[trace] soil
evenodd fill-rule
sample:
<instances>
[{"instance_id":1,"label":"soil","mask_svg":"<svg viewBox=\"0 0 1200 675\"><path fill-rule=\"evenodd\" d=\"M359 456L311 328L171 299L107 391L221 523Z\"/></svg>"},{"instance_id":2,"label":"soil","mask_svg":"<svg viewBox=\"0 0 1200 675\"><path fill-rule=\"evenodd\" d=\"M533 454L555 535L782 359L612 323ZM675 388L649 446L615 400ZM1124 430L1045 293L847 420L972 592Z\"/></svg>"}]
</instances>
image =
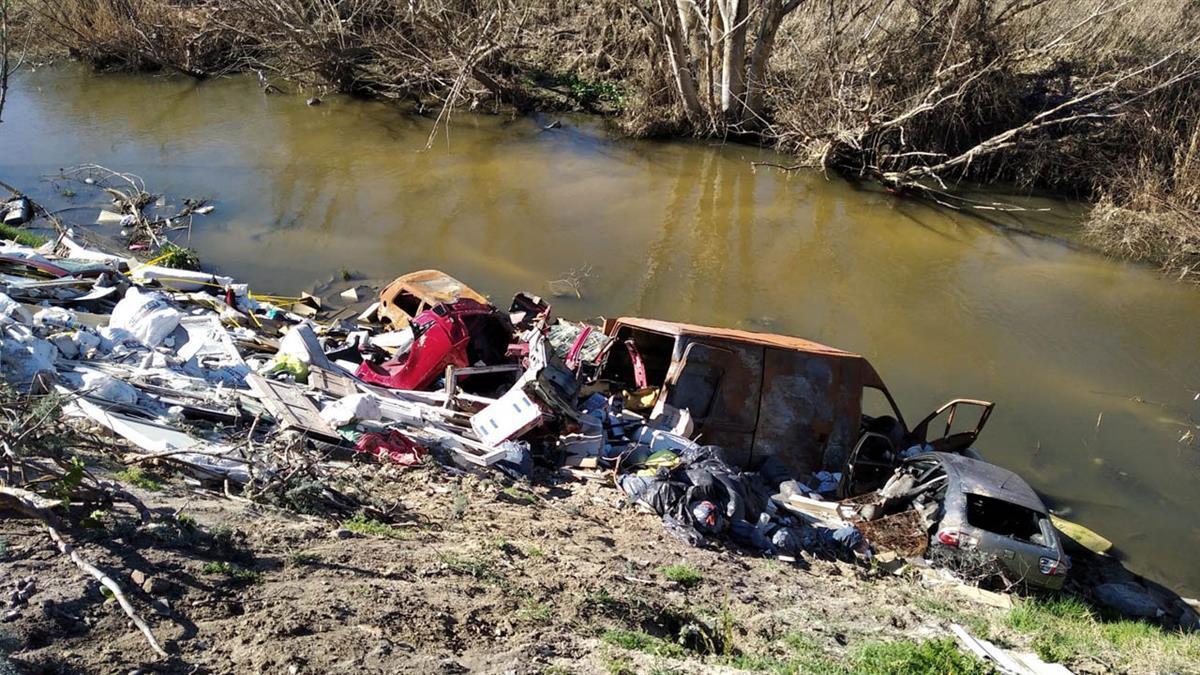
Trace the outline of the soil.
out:
<instances>
[{"instance_id":1,"label":"soil","mask_svg":"<svg viewBox=\"0 0 1200 675\"><path fill-rule=\"evenodd\" d=\"M758 653L783 635L800 632L832 656L865 641L946 636L940 619L915 609L924 590L913 582L852 562L805 558L789 563L730 548L692 548L666 534L658 518L632 509L610 483L544 474L531 484L458 472L430 462L410 469L361 464L347 465L340 488L367 498L390 515L394 526L380 534L353 533L332 520L230 498L173 481L154 491L132 488L156 516L151 525L141 525L128 507L96 515L94 527L75 527L68 535L84 555L119 582L172 658L157 660L141 634L97 584L58 552L41 526L28 519L0 519L0 541L5 542L0 588L5 598L32 583L33 592L0 622L0 655L7 651L17 672L110 673L186 673L605 672L618 654L640 671L667 668L687 672L729 672L733 655ZM639 631L685 645L682 655L658 656L621 650L601 638L610 629ZM664 566L686 564L700 574L691 585L666 578Z\"/></svg>"}]
</instances>

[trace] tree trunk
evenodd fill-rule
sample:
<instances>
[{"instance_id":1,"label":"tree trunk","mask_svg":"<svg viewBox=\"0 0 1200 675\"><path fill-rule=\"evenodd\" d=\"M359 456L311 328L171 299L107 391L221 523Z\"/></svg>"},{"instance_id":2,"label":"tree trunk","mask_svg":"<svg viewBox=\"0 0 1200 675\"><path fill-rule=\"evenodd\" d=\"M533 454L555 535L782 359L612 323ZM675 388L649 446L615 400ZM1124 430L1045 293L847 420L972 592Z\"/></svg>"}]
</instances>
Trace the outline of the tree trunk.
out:
<instances>
[{"instance_id":1,"label":"tree trunk","mask_svg":"<svg viewBox=\"0 0 1200 675\"><path fill-rule=\"evenodd\" d=\"M737 116L744 102L745 88L745 55L748 8L748 0L719 0L723 27L723 43L721 93L721 110L728 116Z\"/></svg>"},{"instance_id":2,"label":"tree trunk","mask_svg":"<svg viewBox=\"0 0 1200 675\"><path fill-rule=\"evenodd\" d=\"M669 11L665 5L666 0L658 0L659 18L674 78L688 119L695 125L702 124L705 116L703 107L700 101L694 77L688 62L680 18L678 11Z\"/></svg>"},{"instance_id":3,"label":"tree trunk","mask_svg":"<svg viewBox=\"0 0 1200 675\"><path fill-rule=\"evenodd\" d=\"M765 91L768 68L778 30L785 16L796 9L805 0L765 0L757 30L754 47L751 54L746 79L746 103L741 115L741 121L747 126L753 128L762 126L765 120Z\"/></svg>"}]
</instances>

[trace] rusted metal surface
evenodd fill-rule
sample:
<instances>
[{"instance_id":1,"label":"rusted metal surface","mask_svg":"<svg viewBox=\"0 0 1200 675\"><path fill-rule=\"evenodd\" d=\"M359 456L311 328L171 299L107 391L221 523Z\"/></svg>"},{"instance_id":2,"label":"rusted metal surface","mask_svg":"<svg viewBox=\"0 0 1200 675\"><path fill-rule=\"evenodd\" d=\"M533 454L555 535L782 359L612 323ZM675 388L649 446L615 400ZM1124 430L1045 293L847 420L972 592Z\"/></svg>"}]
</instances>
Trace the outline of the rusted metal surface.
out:
<instances>
[{"instance_id":1,"label":"rusted metal surface","mask_svg":"<svg viewBox=\"0 0 1200 675\"><path fill-rule=\"evenodd\" d=\"M461 298L469 299L486 304L486 298L456 279L438 270L422 270L398 277L381 291L380 298L379 317L399 328L407 326L410 319L436 304L453 302Z\"/></svg>"},{"instance_id":2,"label":"rusted metal surface","mask_svg":"<svg viewBox=\"0 0 1200 675\"><path fill-rule=\"evenodd\" d=\"M647 332L675 339L665 380L649 384L663 386L668 404L691 410L703 443L722 445L733 462L755 468L768 458L776 457L798 474L826 468L840 469L860 435L863 387L880 389L892 400L875 370L863 356L800 338L639 318L620 318L606 322L605 331L610 336Z\"/></svg>"}]
</instances>

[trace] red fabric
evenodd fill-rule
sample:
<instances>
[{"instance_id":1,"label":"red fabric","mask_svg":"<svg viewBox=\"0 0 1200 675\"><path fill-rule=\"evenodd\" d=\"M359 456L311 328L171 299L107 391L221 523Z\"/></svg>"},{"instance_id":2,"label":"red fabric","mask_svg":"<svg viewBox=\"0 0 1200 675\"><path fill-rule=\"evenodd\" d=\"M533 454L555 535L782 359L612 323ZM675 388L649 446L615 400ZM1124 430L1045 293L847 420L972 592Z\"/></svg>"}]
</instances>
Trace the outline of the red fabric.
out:
<instances>
[{"instance_id":1,"label":"red fabric","mask_svg":"<svg viewBox=\"0 0 1200 675\"><path fill-rule=\"evenodd\" d=\"M389 430L386 436L382 433L370 432L361 436L355 445L356 451L370 454L382 461L386 460L394 462L403 466L411 466L417 464L427 454L427 450L419 444L395 430Z\"/></svg>"}]
</instances>

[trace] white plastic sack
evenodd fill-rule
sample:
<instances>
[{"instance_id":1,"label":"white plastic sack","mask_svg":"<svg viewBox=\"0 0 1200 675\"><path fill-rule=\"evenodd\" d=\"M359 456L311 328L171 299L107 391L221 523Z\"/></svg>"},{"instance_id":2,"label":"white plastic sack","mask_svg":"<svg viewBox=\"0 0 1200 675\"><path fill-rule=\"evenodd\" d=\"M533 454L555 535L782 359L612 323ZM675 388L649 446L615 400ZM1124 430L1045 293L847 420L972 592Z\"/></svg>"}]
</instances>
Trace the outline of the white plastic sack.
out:
<instances>
[{"instance_id":1,"label":"white plastic sack","mask_svg":"<svg viewBox=\"0 0 1200 675\"><path fill-rule=\"evenodd\" d=\"M110 318L109 327L115 329L125 329L139 341L151 347L156 347L178 326L182 315L162 294L144 291L133 285L126 293L125 297L115 306Z\"/></svg>"},{"instance_id":2,"label":"white plastic sack","mask_svg":"<svg viewBox=\"0 0 1200 675\"><path fill-rule=\"evenodd\" d=\"M32 316L25 307L13 300L5 294L0 293L0 325L10 322L14 322L28 325L32 323Z\"/></svg>"},{"instance_id":3,"label":"white plastic sack","mask_svg":"<svg viewBox=\"0 0 1200 675\"><path fill-rule=\"evenodd\" d=\"M47 307L36 312L33 316L34 324L39 327L48 328L68 329L77 325L77 320L74 312L60 307Z\"/></svg>"},{"instance_id":4,"label":"white plastic sack","mask_svg":"<svg viewBox=\"0 0 1200 675\"><path fill-rule=\"evenodd\" d=\"M324 407L320 413L320 417L335 427L344 426L354 421L365 420L378 420L382 414L374 397L366 394L354 394L342 398Z\"/></svg>"},{"instance_id":5,"label":"white plastic sack","mask_svg":"<svg viewBox=\"0 0 1200 675\"><path fill-rule=\"evenodd\" d=\"M0 372L6 380L17 385L27 385L32 382L39 372L55 373L54 365L58 354L56 347L49 342L31 335L10 335L0 344Z\"/></svg>"},{"instance_id":6,"label":"white plastic sack","mask_svg":"<svg viewBox=\"0 0 1200 675\"><path fill-rule=\"evenodd\" d=\"M112 402L133 405L138 402L138 393L134 387L120 380L100 371L79 369L73 372L63 373L62 378L66 385L82 394Z\"/></svg>"}]
</instances>

